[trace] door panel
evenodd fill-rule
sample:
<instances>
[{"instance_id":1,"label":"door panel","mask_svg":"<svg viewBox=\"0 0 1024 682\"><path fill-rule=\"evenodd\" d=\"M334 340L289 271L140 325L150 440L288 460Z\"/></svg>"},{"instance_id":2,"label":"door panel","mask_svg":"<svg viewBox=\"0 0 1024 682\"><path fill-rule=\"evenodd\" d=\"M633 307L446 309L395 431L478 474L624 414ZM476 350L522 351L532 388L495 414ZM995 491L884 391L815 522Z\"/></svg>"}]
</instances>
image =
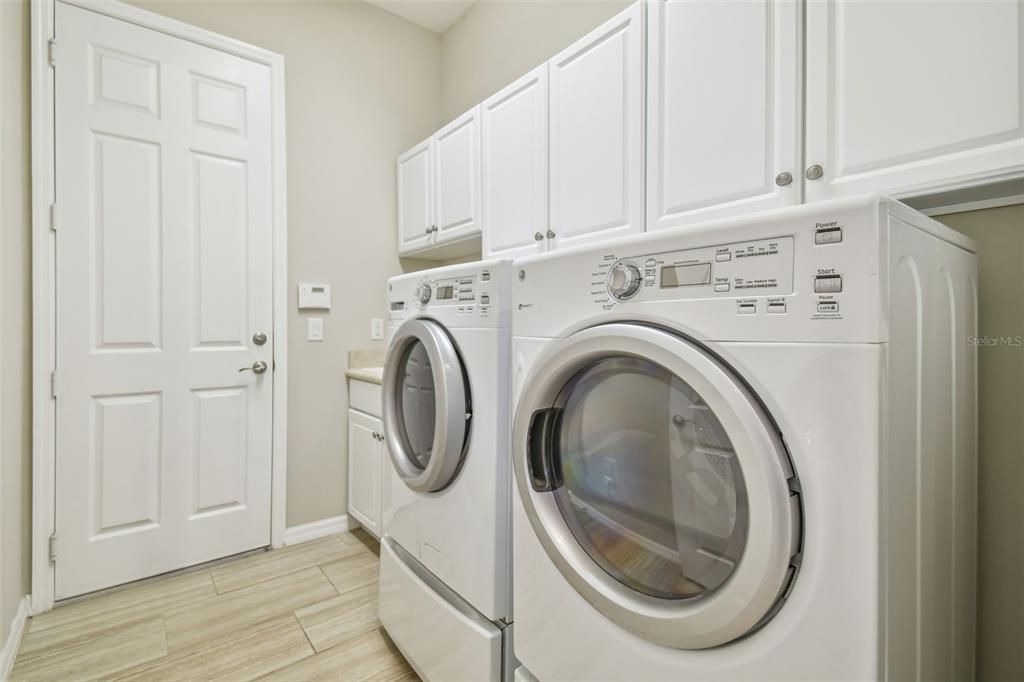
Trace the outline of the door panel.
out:
<instances>
[{"instance_id":1,"label":"door panel","mask_svg":"<svg viewBox=\"0 0 1024 682\"><path fill-rule=\"evenodd\" d=\"M901 196L928 187L941 188L1024 171L1024 113L1022 109L1024 2L860 2L831 0L807 3L807 96L806 165L821 165L822 177L806 182L807 198L815 200L873 191Z\"/></svg>"},{"instance_id":2,"label":"door panel","mask_svg":"<svg viewBox=\"0 0 1024 682\"><path fill-rule=\"evenodd\" d=\"M380 536L381 470L381 441L374 436L382 431L381 420L350 409L349 414L348 451L349 455L348 507L351 514L370 532L377 536Z\"/></svg>"},{"instance_id":3,"label":"door panel","mask_svg":"<svg viewBox=\"0 0 1024 682\"><path fill-rule=\"evenodd\" d=\"M432 240L431 231L433 210L431 196L431 142L429 139L413 147L397 159L397 180L399 233L400 237L399 252L403 254L426 247Z\"/></svg>"},{"instance_id":4,"label":"door panel","mask_svg":"<svg viewBox=\"0 0 1024 682\"><path fill-rule=\"evenodd\" d=\"M545 251L547 246L544 238L548 225L548 67L544 64L485 101L481 106L482 130L482 175L484 223L483 246L485 256L521 256Z\"/></svg>"},{"instance_id":5,"label":"door panel","mask_svg":"<svg viewBox=\"0 0 1024 682\"><path fill-rule=\"evenodd\" d=\"M157 32L58 2L55 22L62 55L56 69L56 188L63 223L57 235L56 529L62 550L56 565L56 597L60 599L269 544L273 373L238 372L258 360L273 361L273 339L260 347L249 343L254 333L273 331L270 117L269 68Z\"/></svg>"},{"instance_id":6,"label":"door panel","mask_svg":"<svg viewBox=\"0 0 1024 682\"><path fill-rule=\"evenodd\" d=\"M692 2L684 0L659 0L648 5L647 226L652 229L797 203L801 200L800 113L802 106L800 84L800 8L794 0L760 0L752 2ZM790 184L776 184L777 174L790 173Z\"/></svg>"},{"instance_id":7,"label":"door panel","mask_svg":"<svg viewBox=\"0 0 1024 682\"><path fill-rule=\"evenodd\" d=\"M552 243L570 245L589 240L622 236L643 231L643 50L642 3L636 3L550 61L550 226L554 234Z\"/></svg>"},{"instance_id":8,"label":"door panel","mask_svg":"<svg viewBox=\"0 0 1024 682\"><path fill-rule=\"evenodd\" d=\"M474 108L443 128L434 135L434 147L433 154L436 204L435 221L438 231L434 239L438 243L460 239L480 232L480 143L479 108Z\"/></svg>"}]
</instances>

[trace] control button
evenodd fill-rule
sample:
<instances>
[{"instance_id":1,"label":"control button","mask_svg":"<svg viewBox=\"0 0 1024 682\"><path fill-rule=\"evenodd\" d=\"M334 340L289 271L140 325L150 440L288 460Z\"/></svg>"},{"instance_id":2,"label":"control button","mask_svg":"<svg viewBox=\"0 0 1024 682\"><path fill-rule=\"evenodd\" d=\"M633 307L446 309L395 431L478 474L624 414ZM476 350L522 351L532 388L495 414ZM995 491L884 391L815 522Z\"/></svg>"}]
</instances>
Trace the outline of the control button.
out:
<instances>
[{"instance_id":1,"label":"control button","mask_svg":"<svg viewBox=\"0 0 1024 682\"><path fill-rule=\"evenodd\" d=\"M640 288L643 281L639 268L634 264L626 262L619 262L610 270L608 282L608 290L612 297L618 300L625 300L634 296Z\"/></svg>"},{"instance_id":2,"label":"control button","mask_svg":"<svg viewBox=\"0 0 1024 682\"><path fill-rule=\"evenodd\" d=\"M767 307L767 314L781 314L786 312L787 307L785 301L769 301Z\"/></svg>"},{"instance_id":3,"label":"control button","mask_svg":"<svg viewBox=\"0 0 1024 682\"><path fill-rule=\"evenodd\" d=\"M485 282L490 281L490 272L485 270L481 274L481 281Z\"/></svg>"},{"instance_id":4,"label":"control button","mask_svg":"<svg viewBox=\"0 0 1024 682\"><path fill-rule=\"evenodd\" d=\"M726 292L730 291L731 287L731 283L716 283L714 286L714 292Z\"/></svg>"},{"instance_id":5,"label":"control button","mask_svg":"<svg viewBox=\"0 0 1024 682\"><path fill-rule=\"evenodd\" d=\"M737 313L741 315L752 315L756 313L756 303L749 302L745 303L740 302L737 306Z\"/></svg>"},{"instance_id":6,"label":"control button","mask_svg":"<svg viewBox=\"0 0 1024 682\"><path fill-rule=\"evenodd\" d=\"M826 294L842 292L842 275L820 275L815 277L814 286L815 293L826 293Z\"/></svg>"},{"instance_id":7,"label":"control button","mask_svg":"<svg viewBox=\"0 0 1024 682\"><path fill-rule=\"evenodd\" d=\"M481 294L480 299L480 304L485 305L489 304L490 300L489 295L487 294Z\"/></svg>"},{"instance_id":8,"label":"control button","mask_svg":"<svg viewBox=\"0 0 1024 682\"><path fill-rule=\"evenodd\" d=\"M715 258L716 262L721 262L730 261L732 257L732 252L723 252L721 253L716 253Z\"/></svg>"},{"instance_id":9,"label":"control button","mask_svg":"<svg viewBox=\"0 0 1024 682\"><path fill-rule=\"evenodd\" d=\"M819 302L817 305L817 311L820 313L837 313L839 310L839 303L835 301L828 301L826 302Z\"/></svg>"},{"instance_id":10,"label":"control button","mask_svg":"<svg viewBox=\"0 0 1024 682\"><path fill-rule=\"evenodd\" d=\"M840 243L843 239L842 228L834 228L830 229L817 231L815 234L815 245Z\"/></svg>"}]
</instances>

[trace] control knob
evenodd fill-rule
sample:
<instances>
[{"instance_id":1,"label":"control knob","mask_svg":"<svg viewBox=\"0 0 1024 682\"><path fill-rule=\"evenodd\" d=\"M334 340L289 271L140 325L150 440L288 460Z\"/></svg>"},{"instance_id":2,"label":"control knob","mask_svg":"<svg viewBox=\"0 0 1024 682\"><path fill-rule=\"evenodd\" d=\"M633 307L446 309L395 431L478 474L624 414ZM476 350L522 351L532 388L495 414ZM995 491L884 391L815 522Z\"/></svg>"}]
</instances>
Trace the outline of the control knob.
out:
<instances>
[{"instance_id":1,"label":"control knob","mask_svg":"<svg viewBox=\"0 0 1024 682\"><path fill-rule=\"evenodd\" d=\"M643 279L640 269L634 264L627 262L619 262L613 266L609 274L608 287L611 296L618 300L626 300L633 297L640 289Z\"/></svg>"},{"instance_id":2,"label":"control knob","mask_svg":"<svg viewBox=\"0 0 1024 682\"><path fill-rule=\"evenodd\" d=\"M431 299L432 291L431 287L428 283L424 282L419 287L417 292L417 296L420 303L426 305Z\"/></svg>"}]
</instances>

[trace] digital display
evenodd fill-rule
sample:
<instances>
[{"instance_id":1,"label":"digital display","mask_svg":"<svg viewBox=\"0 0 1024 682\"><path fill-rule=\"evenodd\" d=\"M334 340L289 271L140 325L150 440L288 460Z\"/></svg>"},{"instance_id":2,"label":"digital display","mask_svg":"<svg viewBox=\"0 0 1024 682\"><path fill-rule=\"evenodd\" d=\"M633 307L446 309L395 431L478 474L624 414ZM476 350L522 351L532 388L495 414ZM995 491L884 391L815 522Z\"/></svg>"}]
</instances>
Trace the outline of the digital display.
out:
<instances>
[{"instance_id":1,"label":"digital display","mask_svg":"<svg viewBox=\"0 0 1024 682\"><path fill-rule=\"evenodd\" d=\"M436 290L436 298L439 300L453 299L454 295L454 289L453 285L447 285L445 286L438 286Z\"/></svg>"},{"instance_id":2,"label":"digital display","mask_svg":"<svg viewBox=\"0 0 1024 682\"><path fill-rule=\"evenodd\" d=\"M711 275L711 263L697 263L684 265L666 265L661 268L661 288L672 288L676 287L709 284Z\"/></svg>"}]
</instances>

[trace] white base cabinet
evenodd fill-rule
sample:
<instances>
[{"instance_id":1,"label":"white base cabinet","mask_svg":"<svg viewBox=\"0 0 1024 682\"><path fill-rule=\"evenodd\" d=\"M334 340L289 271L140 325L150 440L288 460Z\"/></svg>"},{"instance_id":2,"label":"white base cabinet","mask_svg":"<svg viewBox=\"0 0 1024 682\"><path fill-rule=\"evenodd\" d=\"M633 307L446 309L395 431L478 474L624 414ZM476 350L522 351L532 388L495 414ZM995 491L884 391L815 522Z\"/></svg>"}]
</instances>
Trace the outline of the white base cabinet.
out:
<instances>
[{"instance_id":1,"label":"white base cabinet","mask_svg":"<svg viewBox=\"0 0 1024 682\"><path fill-rule=\"evenodd\" d=\"M382 513L383 467L390 463L384 461L383 429L381 418L353 409L348 410L348 513L350 517L359 522L366 531L379 538L382 532Z\"/></svg>"}]
</instances>

